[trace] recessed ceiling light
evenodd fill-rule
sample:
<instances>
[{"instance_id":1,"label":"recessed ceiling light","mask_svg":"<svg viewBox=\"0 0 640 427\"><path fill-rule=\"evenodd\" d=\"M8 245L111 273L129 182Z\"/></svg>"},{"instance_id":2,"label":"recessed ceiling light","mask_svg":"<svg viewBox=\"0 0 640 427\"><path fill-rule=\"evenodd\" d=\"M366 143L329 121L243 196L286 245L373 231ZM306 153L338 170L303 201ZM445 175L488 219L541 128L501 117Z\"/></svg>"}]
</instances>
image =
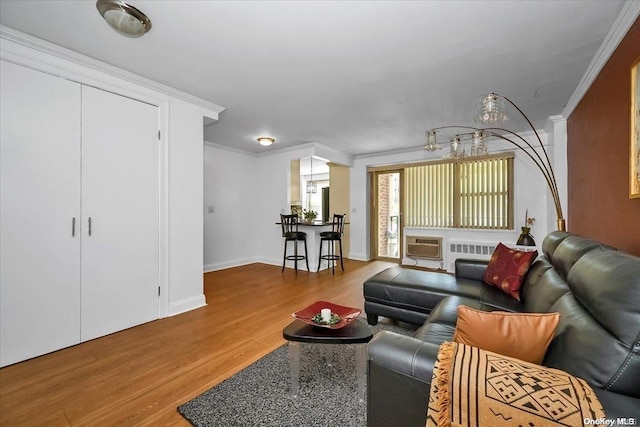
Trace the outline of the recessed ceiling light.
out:
<instances>
[{"instance_id":1,"label":"recessed ceiling light","mask_svg":"<svg viewBox=\"0 0 640 427\"><path fill-rule=\"evenodd\" d=\"M275 139L270 137L258 137L257 140L261 145L265 146L269 146L275 142Z\"/></svg>"},{"instance_id":2,"label":"recessed ceiling light","mask_svg":"<svg viewBox=\"0 0 640 427\"><path fill-rule=\"evenodd\" d=\"M97 0L96 5L99 12L108 24L117 31L125 35L138 37L143 35L151 29L151 22L147 16L138 9L119 0Z\"/></svg>"}]
</instances>

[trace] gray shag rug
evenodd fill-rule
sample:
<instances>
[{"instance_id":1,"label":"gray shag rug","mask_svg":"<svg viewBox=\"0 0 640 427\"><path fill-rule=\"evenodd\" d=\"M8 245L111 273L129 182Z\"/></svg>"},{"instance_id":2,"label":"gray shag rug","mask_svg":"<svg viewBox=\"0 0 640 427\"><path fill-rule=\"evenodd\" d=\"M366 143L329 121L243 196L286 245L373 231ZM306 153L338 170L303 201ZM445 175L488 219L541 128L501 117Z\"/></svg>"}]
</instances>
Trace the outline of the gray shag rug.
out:
<instances>
[{"instance_id":1,"label":"gray shag rug","mask_svg":"<svg viewBox=\"0 0 640 427\"><path fill-rule=\"evenodd\" d=\"M366 390L364 402L360 402L357 396L357 386L355 360L355 345L332 345L333 365L327 367L323 345L302 343L299 394L297 398L291 396L288 355L288 344L283 345L233 376L176 409L195 427L228 426L296 426L330 426L353 427L366 426ZM418 327L406 324L396 325L381 323L370 327L374 333L380 330L388 330L411 336Z\"/></svg>"}]
</instances>

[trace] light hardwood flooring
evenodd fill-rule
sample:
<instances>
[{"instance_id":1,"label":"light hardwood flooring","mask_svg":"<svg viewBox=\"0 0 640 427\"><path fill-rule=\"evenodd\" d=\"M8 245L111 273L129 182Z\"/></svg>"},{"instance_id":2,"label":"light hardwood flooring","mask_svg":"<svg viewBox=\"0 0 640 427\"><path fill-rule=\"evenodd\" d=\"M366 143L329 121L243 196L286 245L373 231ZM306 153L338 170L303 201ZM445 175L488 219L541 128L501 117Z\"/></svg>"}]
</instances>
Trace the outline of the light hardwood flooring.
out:
<instances>
[{"instance_id":1,"label":"light hardwood flooring","mask_svg":"<svg viewBox=\"0 0 640 427\"><path fill-rule=\"evenodd\" d=\"M394 264L382 262L362 262L345 260L345 273L337 269L334 276L330 270L312 273L287 269L281 274L280 267L258 263L205 274L203 282L208 306L176 316L155 321L30 360L0 369L0 426L108 426L117 425L138 426L190 426L176 411L176 407L217 384L283 344L282 329L292 320L291 313L321 299L363 309L362 284L368 277Z\"/></svg>"}]
</instances>

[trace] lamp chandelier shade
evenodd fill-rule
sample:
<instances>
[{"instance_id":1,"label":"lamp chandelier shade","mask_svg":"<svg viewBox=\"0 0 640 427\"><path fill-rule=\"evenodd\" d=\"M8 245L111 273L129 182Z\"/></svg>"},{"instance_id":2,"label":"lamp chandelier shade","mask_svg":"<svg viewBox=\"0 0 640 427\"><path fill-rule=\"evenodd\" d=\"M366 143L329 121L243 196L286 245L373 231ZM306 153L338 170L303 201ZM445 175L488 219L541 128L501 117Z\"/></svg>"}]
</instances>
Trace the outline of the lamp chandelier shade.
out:
<instances>
[{"instance_id":1,"label":"lamp chandelier shade","mask_svg":"<svg viewBox=\"0 0 640 427\"><path fill-rule=\"evenodd\" d=\"M475 119L477 123L492 124L504 121L506 121L507 117L504 104L505 99L503 96L493 93L480 97L476 103L477 113Z\"/></svg>"},{"instance_id":2,"label":"lamp chandelier shade","mask_svg":"<svg viewBox=\"0 0 640 427\"><path fill-rule=\"evenodd\" d=\"M444 126L431 129L426 132L426 143L424 149L428 151L435 151L441 149L443 145L438 142L438 134L444 130L453 129L461 131L448 138L447 143L450 148L449 154L444 157L456 160L461 160L466 158L481 157L489 154L487 142L488 138L496 138L506 141L522 150L535 165L542 174L550 191L555 206L558 230L565 231L566 225L562 210L558 188L554 172L546 149L537 131L529 119L520 108L515 105L510 99L500 94L491 93L478 99L477 104L476 122L487 124L492 124L504 121L508 118L505 109L505 104L511 105L525 119L535 135L539 146L535 147L528 141L518 134L505 128L497 127L478 128L467 126ZM469 144L469 149L465 148Z\"/></svg>"},{"instance_id":3,"label":"lamp chandelier shade","mask_svg":"<svg viewBox=\"0 0 640 427\"><path fill-rule=\"evenodd\" d=\"M101 15L109 25L117 31L127 36L140 37L150 30L152 26L151 22L145 14L136 8L120 0L97 0L96 7Z\"/></svg>"},{"instance_id":4,"label":"lamp chandelier shade","mask_svg":"<svg viewBox=\"0 0 640 427\"><path fill-rule=\"evenodd\" d=\"M270 137L258 137L257 140L260 144L264 146L268 146L272 145L275 141L275 139Z\"/></svg>"},{"instance_id":5,"label":"lamp chandelier shade","mask_svg":"<svg viewBox=\"0 0 640 427\"><path fill-rule=\"evenodd\" d=\"M317 186L315 182L314 181L310 181L308 182L307 183L307 193L317 193Z\"/></svg>"}]
</instances>

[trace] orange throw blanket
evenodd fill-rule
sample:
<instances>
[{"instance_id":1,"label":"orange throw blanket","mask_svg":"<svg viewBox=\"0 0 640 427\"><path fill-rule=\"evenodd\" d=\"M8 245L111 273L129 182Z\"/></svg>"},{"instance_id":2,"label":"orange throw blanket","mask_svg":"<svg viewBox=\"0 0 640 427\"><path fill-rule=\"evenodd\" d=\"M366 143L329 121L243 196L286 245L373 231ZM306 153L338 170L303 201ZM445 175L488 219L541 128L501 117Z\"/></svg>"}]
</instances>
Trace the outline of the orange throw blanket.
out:
<instances>
[{"instance_id":1,"label":"orange throw blanket","mask_svg":"<svg viewBox=\"0 0 640 427\"><path fill-rule=\"evenodd\" d=\"M446 342L441 345L435 366L431 385L426 426L489 426L493 427L508 426L582 426L584 419L598 419L604 417L604 411L594 392L586 382L563 371L533 364L466 345L453 342Z\"/></svg>"}]
</instances>

